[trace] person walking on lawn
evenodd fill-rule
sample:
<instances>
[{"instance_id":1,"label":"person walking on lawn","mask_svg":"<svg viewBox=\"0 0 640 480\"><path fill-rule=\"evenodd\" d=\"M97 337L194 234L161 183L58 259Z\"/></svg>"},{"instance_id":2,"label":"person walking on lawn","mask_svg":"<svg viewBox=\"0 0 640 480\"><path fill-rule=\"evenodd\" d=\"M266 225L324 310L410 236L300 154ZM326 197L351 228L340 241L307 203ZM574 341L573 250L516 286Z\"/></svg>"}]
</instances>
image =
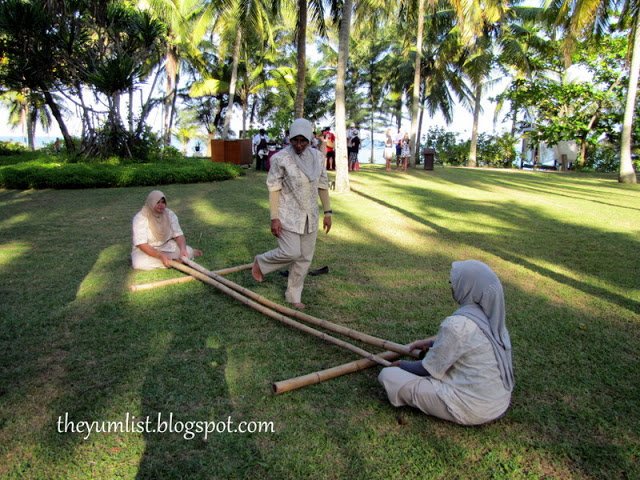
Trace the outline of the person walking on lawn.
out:
<instances>
[{"instance_id":1,"label":"person walking on lawn","mask_svg":"<svg viewBox=\"0 0 640 480\"><path fill-rule=\"evenodd\" d=\"M326 233L330 231L332 224L332 214L328 191L329 185L326 168L322 156L318 150L310 147L313 136L313 126L308 120L300 118L293 122L290 129L290 145L274 155L271 159L271 167L267 176L271 222L271 231L278 241L278 247L255 257L252 272L253 278L259 282L264 281L264 275L286 267L289 269L288 283L284 299L300 310L306 307L301 300L304 282L314 255L319 222L318 201L319 196L323 207L323 228Z\"/></svg>"}]
</instances>

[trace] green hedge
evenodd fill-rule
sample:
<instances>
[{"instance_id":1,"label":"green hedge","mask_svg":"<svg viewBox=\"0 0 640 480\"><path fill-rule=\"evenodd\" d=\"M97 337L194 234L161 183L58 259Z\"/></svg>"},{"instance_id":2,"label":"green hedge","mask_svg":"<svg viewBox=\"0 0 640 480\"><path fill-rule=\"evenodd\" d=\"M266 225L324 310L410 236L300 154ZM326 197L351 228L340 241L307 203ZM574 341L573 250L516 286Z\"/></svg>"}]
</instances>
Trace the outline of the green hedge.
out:
<instances>
[{"instance_id":1,"label":"green hedge","mask_svg":"<svg viewBox=\"0 0 640 480\"><path fill-rule=\"evenodd\" d=\"M188 160L190 161L145 164L114 165L79 163L73 164L59 163L30 162L14 165L0 167L0 186L9 189L43 189L47 188L60 189L101 188L157 185L179 183L198 183L225 180L235 178L242 174L242 170L233 164L215 163L205 160Z\"/></svg>"}]
</instances>

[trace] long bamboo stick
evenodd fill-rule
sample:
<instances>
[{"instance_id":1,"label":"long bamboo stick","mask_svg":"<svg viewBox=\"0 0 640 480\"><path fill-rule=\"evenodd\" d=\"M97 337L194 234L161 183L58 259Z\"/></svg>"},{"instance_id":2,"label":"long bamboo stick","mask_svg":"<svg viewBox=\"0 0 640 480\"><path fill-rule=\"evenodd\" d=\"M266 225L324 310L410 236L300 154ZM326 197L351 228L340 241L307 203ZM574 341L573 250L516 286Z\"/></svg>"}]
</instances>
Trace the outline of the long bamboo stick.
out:
<instances>
[{"instance_id":1,"label":"long bamboo stick","mask_svg":"<svg viewBox=\"0 0 640 480\"><path fill-rule=\"evenodd\" d=\"M315 384L341 376L359 371L375 366L375 363L367 359L360 359L344 364L293 378L272 383L272 389L275 394L279 394L307 386ZM400 357L401 354L391 351L380 353L379 356L389 361L393 361ZM414 354L418 355L419 351L415 349ZM429 340L436 339L433 335ZM407 349L410 346L406 345Z\"/></svg>"},{"instance_id":2,"label":"long bamboo stick","mask_svg":"<svg viewBox=\"0 0 640 480\"><path fill-rule=\"evenodd\" d=\"M129 286L129 290L133 292L147 290L155 288L174 284L183 283L195 280L195 277L189 276L175 278L142 284ZM223 275L249 269L254 265L250 262L249 264L245 264L215 271L216 274Z\"/></svg>"},{"instance_id":3,"label":"long bamboo stick","mask_svg":"<svg viewBox=\"0 0 640 480\"><path fill-rule=\"evenodd\" d=\"M264 306L248 298L206 275L182 263L171 261L169 265L176 269L195 277L204 282L210 284L235 299L248 306L287 325L305 332L353 352L374 362L384 366L389 366L390 362L380 357L349 343L312 328Z\"/></svg>"},{"instance_id":4,"label":"long bamboo stick","mask_svg":"<svg viewBox=\"0 0 640 480\"><path fill-rule=\"evenodd\" d=\"M353 329L336 324L307 314L276 303L219 275L219 273L208 270L192 260L183 259L183 262L201 273L206 275L249 298L258 302L270 308L286 315L323 328L363 342L368 344L399 353L410 356L415 356L415 353L410 351L406 346L377 337L366 334Z\"/></svg>"},{"instance_id":5,"label":"long bamboo stick","mask_svg":"<svg viewBox=\"0 0 640 480\"><path fill-rule=\"evenodd\" d=\"M164 286L192 281L197 279L190 276L183 276L185 277L180 277L164 280L142 284L134 285L129 285L129 290L133 292L142 291Z\"/></svg>"}]
</instances>

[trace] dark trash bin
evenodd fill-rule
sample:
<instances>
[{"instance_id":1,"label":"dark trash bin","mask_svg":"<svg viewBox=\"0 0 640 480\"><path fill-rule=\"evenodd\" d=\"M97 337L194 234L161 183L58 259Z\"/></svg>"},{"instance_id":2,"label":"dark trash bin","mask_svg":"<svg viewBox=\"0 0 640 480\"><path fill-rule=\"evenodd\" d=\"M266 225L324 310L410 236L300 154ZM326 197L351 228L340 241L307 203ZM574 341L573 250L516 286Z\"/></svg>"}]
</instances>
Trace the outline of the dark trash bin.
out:
<instances>
[{"instance_id":1,"label":"dark trash bin","mask_svg":"<svg viewBox=\"0 0 640 480\"><path fill-rule=\"evenodd\" d=\"M427 170L433 170L434 168L435 153L436 153L435 149L426 147L427 148L424 148L422 152L424 163L424 169Z\"/></svg>"}]
</instances>

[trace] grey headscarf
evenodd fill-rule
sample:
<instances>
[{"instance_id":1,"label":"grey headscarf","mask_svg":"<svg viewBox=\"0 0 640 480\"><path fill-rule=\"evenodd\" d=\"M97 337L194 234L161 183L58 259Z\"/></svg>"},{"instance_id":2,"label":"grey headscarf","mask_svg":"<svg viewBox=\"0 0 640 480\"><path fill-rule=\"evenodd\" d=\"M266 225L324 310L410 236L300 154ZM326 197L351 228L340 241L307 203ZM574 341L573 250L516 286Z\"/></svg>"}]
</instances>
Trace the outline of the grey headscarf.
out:
<instances>
[{"instance_id":1,"label":"grey headscarf","mask_svg":"<svg viewBox=\"0 0 640 480\"><path fill-rule=\"evenodd\" d=\"M510 337L505 324L505 308L503 288L500 281L494 272L484 263L476 260L453 262L450 276L454 299L462 306L453 314L466 316L479 327L489 340L493 348L498 364L503 384L508 391L512 391L514 384L514 380Z\"/></svg>"},{"instance_id":2,"label":"grey headscarf","mask_svg":"<svg viewBox=\"0 0 640 480\"><path fill-rule=\"evenodd\" d=\"M293 146L288 146L297 165L308 178L312 182L317 180L320 176L322 172L322 165L315 153L315 149L311 149L309 145L299 156L295 151ZM293 121L289 131L289 138L292 139L297 136L303 136L311 143L313 136L313 126L308 120L300 118Z\"/></svg>"}]
</instances>

